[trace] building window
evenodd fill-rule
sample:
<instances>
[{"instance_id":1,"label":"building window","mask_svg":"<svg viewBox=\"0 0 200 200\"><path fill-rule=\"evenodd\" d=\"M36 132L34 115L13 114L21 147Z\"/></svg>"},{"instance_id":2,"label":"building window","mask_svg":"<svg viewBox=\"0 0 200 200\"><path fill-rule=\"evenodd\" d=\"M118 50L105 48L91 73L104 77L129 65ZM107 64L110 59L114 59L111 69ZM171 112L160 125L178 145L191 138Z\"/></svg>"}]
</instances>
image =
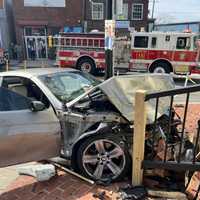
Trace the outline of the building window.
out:
<instances>
[{"instance_id":1,"label":"building window","mask_svg":"<svg viewBox=\"0 0 200 200\"><path fill-rule=\"evenodd\" d=\"M103 20L104 16L104 4L102 3L92 3L92 19L95 20Z\"/></svg>"},{"instance_id":2,"label":"building window","mask_svg":"<svg viewBox=\"0 0 200 200\"><path fill-rule=\"evenodd\" d=\"M117 20L128 20L128 3L124 3L123 6L123 13L121 15L117 16Z\"/></svg>"},{"instance_id":3,"label":"building window","mask_svg":"<svg viewBox=\"0 0 200 200\"><path fill-rule=\"evenodd\" d=\"M36 27L32 26L34 27L25 27L24 30L24 35L27 36L46 36L46 28L44 27Z\"/></svg>"},{"instance_id":4,"label":"building window","mask_svg":"<svg viewBox=\"0 0 200 200\"><path fill-rule=\"evenodd\" d=\"M132 4L132 19L135 20L142 20L143 18L143 4Z\"/></svg>"}]
</instances>

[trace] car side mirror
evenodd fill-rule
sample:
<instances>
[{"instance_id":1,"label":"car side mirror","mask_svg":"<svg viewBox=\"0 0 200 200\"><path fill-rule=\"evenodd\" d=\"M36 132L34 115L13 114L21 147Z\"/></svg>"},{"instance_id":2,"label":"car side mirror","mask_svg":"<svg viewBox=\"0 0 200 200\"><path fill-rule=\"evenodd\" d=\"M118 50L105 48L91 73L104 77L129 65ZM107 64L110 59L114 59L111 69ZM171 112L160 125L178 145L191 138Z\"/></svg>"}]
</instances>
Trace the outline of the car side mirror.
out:
<instances>
[{"instance_id":1,"label":"car side mirror","mask_svg":"<svg viewBox=\"0 0 200 200\"><path fill-rule=\"evenodd\" d=\"M30 107L30 108L33 112L37 112L42 111L45 109L45 106L42 102L38 101L32 101Z\"/></svg>"}]
</instances>

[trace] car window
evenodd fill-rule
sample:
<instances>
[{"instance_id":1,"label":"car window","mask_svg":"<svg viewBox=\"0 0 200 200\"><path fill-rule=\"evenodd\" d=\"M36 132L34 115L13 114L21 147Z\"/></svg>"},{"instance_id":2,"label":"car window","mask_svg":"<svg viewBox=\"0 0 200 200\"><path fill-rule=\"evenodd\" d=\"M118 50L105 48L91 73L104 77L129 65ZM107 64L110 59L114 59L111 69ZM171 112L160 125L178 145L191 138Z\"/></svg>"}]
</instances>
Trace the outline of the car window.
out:
<instances>
[{"instance_id":1,"label":"car window","mask_svg":"<svg viewBox=\"0 0 200 200\"><path fill-rule=\"evenodd\" d=\"M0 111L10 111L25 110L30 108L30 105L31 101L27 98L14 92L2 87L0 87Z\"/></svg>"},{"instance_id":2,"label":"car window","mask_svg":"<svg viewBox=\"0 0 200 200\"><path fill-rule=\"evenodd\" d=\"M33 101L34 100L41 101L45 106L47 109L50 105L50 103L47 98L41 90L32 80L23 77L19 77L11 76L9 77L5 77L3 78L2 87L6 88L16 93L28 98Z\"/></svg>"}]
</instances>

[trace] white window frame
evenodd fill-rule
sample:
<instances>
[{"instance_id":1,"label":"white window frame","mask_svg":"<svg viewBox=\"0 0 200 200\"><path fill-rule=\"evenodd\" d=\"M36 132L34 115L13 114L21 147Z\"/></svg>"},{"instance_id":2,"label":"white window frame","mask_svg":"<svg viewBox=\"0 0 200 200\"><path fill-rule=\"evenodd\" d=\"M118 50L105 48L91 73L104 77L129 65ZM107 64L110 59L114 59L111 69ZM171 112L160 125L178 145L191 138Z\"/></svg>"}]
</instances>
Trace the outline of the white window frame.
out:
<instances>
[{"instance_id":1,"label":"white window frame","mask_svg":"<svg viewBox=\"0 0 200 200\"><path fill-rule=\"evenodd\" d=\"M92 5L92 20L103 20L104 18L104 3L95 3L97 2L94 3L93 1ZM102 6L102 11L99 18L94 16L98 16L93 14L95 13L93 12L97 12L99 11L94 11L93 9L95 8L93 7L94 5L98 5Z\"/></svg>"},{"instance_id":2,"label":"white window frame","mask_svg":"<svg viewBox=\"0 0 200 200\"><path fill-rule=\"evenodd\" d=\"M132 20L143 20L144 12L144 4L140 3L133 3L132 6L132 11L131 16ZM136 18L133 16L134 10L134 6L141 6L142 10L141 11L141 18Z\"/></svg>"},{"instance_id":3,"label":"white window frame","mask_svg":"<svg viewBox=\"0 0 200 200\"><path fill-rule=\"evenodd\" d=\"M117 16L117 20L128 20L129 16L128 17L129 8L129 4L127 3L123 3L123 14L122 15L123 19L120 18L120 16ZM125 9L125 5L127 9L126 11ZM125 12L126 12L126 13L125 14Z\"/></svg>"}]
</instances>

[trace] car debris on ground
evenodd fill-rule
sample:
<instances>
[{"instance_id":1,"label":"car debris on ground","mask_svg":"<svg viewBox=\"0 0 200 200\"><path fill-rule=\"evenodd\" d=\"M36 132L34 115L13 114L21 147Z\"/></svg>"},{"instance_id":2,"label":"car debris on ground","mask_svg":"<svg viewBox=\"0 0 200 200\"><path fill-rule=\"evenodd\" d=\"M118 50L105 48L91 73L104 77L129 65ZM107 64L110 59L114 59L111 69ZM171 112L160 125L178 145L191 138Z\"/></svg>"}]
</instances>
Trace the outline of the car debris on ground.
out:
<instances>
[{"instance_id":1,"label":"car debris on ground","mask_svg":"<svg viewBox=\"0 0 200 200\"><path fill-rule=\"evenodd\" d=\"M17 170L20 175L27 175L35 177L38 182L48 181L49 180L56 175L56 170L54 165L50 164L33 164L31 165L18 167Z\"/></svg>"}]
</instances>

